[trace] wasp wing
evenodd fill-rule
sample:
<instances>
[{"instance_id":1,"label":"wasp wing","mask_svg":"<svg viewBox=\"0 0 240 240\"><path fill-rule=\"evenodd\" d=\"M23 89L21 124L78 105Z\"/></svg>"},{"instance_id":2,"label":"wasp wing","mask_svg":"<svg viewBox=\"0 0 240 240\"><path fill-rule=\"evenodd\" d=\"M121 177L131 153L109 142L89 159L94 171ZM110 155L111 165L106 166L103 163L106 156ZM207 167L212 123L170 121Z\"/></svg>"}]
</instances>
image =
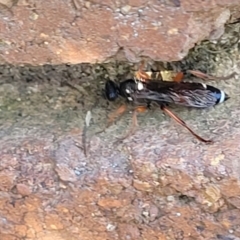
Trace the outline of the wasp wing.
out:
<instances>
[{"instance_id":1,"label":"wasp wing","mask_svg":"<svg viewBox=\"0 0 240 240\"><path fill-rule=\"evenodd\" d=\"M200 83L180 82L182 83L159 81L150 81L145 83L143 89L134 93L133 99L137 101L141 101L145 100L147 102L154 101L160 104L167 103L171 103L185 106L190 107L205 108L213 106L217 103L219 96L217 95L221 94L221 91L215 88L210 86L212 89L208 89L209 86Z\"/></svg>"}]
</instances>

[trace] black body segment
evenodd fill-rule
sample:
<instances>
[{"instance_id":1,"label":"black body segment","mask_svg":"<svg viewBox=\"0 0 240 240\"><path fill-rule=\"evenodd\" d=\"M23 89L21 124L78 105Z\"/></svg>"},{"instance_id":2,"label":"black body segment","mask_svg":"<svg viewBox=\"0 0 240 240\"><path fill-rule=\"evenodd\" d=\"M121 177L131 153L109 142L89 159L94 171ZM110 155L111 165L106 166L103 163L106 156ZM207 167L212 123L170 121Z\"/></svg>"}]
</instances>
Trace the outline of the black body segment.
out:
<instances>
[{"instance_id":1,"label":"black body segment","mask_svg":"<svg viewBox=\"0 0 240 240\"><path fill-rule=\"evenodd\" d=\"M144 102L148 103L152 101L156 102L161 105L166 103L180 105L188 107L203 108L207 108L223 102L230 98L227 94L221 90L212 86L203 84L202 83L182 82L179 83L166 81L151 80L143 83L139 81L129 79L122 82L118 85L112 81L108 81L105 86L105 93L108 100L113 101L120 95L121 96L129 101L137 102L135 103L146 101ZM139 84L141 84L141 89L139 88Z\"/></svg>"},{"instance_id":2,"label":"black body segment","mask_svg":"<svg viewBox=\"0 0 240 240\"><path fill-rule=\"evenodd\" d=\"M144 99L151 101L154 101L158 103L170 103L184 106L189 107L201 108L205 108L213 106L219 103L221 103L229 98L227 94L220 90L212 86L199 83L182 82L180 83L161 81L156 81L152 80L144 84L143 90L135 92L133 98L137 100Z\"/></svg>"},{"instance_id":3,"label":"black body segment","mask_svg":"<svg viewBox=\"0 0 240 240\"><path fill-rule=\"evenodd\" d=\"M117 99L118 95L118 87L116 83L110 80L106 82L105 87L105 94L106 98L110 101L113 101Z\"/></svg>"}]
</instances>

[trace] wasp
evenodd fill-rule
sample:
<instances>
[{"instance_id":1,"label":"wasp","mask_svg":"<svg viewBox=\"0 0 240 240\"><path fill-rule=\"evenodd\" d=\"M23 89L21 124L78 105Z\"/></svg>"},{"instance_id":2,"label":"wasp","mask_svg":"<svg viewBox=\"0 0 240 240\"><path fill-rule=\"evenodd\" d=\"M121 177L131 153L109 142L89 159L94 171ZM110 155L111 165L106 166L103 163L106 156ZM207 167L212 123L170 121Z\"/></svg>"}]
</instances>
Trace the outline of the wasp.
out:
<instances>
[{"instance_id":1,"label":"wasp","mask_svg":"<svg viewBox=\"0 0 240 240\"><path fill-rule=\"evenodd\" d=\"M105 96L110 101L115 101L119 96L124 98L128 101L139 106L144 106L148 109L153 102L157 104L163 112L172 118L177 122L184 127L194 136L199 140L205 143L212 143L213 141L202 138L197 134L180 118L168 108L169 104L181 105L181 106L197 108L208 108L224 102L230 98L227 93L213 86L203 83L183 81L183 72L171 74L171 79L164 80L162 74L158 72L158 74L149 72L145 72L140 69L140 70L136 72L134 78L125 80L119 83L118 84L110 80L105 83ZM236 74L234 73L226 77L219 78L217 77L213 77L198 71L188 71L192 74L198 77L210 80L223 79L225 80L233 77ZM159 79L155 79L157 75Z\"/></svg>"}]
</instances>

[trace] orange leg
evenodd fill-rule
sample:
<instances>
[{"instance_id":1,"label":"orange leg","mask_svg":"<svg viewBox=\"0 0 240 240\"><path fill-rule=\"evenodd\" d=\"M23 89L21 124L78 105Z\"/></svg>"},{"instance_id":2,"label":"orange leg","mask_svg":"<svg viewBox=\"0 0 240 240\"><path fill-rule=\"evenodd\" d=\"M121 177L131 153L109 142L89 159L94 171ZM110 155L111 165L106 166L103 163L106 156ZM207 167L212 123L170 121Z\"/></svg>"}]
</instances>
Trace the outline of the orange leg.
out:
<instances>
[{"instance_id":1,"label":"orange leg","mask_svg":"<svg viewBox=\"0 0 240 240\"><path fill-rule=\"evenodd\" d=\"M205 80L227 80L233 78L236 74L236 72L233 73L225 77L217 77L209 75L206 74L200 71L196 70L188 70L188 72L195 76Z\"/></svg>"},{"instance_id":2,"label":"orange leg","mask_svg":"<svg viewBox=\"0 0 240 240\"><path fill-rule=\"evenodd\" d=\"M107 123L107 127L111 126L117 119L123 115L126 110L127 106L125 105L121 105L118 109L113 112L114 113L109 114Z\"/></svg>"},{"instance_id":3,"label":"orange leg","mask_svg":"<svg viewBox=\"0 0 240 240\"><path fill-rule=\"evenodd\" d=\"M108 127L109 127L118 119L123 115L127 108L127 106L125 105L120 106L117 110L116 110L112 113L108 115L108 118L106 127L102 130L96 133L97 134L104 132Z\"/></svg>"},{"instance_id":4,"label":"orange leg","mask_svg":"<svg viewBox=\"0 0 240 240\"><path fill-rule=\"evenodd\" d=\"M151 76L149 76L144 70L143 72L144 64L144 60L142 60L140 66L139 65L139 70L134 74L136 79L141 81L145 82L149 80L151 80Z\"/></svg>"},{"instance_id":5,"label":"orange leg","mask_svg":"<svg viewBox=\"0 0 240 240\"><path fill-rule=\"evenodd\" d=\"M178 123L184 127L194 136L199 140L205 143L213 143L213 141L211 140L207 140L201 137L191 130L184 121L177 116L167 108L165 106L161 106L161 110L166 113L166 114L172 118Z\"/></svg>"},{"instance_id":6,"label":"orange leg","mask_svg":"<svg viewBox=\"0 0 240 240\"><path fill-rule=\"evenodd\" d=\"M146 111L147 109L147 107L145 106L139 106L135 108L135 111L138 113L142 113Z\"/></svg>"},{"instance_id":7,"label":"orange leg","mask_svg":"<svg viewBox=\"0 0 240 240\"><path fill-rule=\"evenodd\" d=\"M124 140L125 139L132 135L133 135L136 130L137 126L138 128L137 113L141 113L146 111L147 109L147 107L143 106L138 106L138 108L137 106L133 112L132 123L132 124L129 131L128 132L125 136L120 138L116 141L115 140L114 144L118 144Z\"/></svg>"},{"instance_id":8,"label":"orange leg","mask_svg":"<svg viewBox=\"0 0 240 240\"><path fill-rule=\"evenodd\" d=\"M146 72L142 71L140 71L140 70L136 72L135 75L135 79L143 82L147 82L147 81L151 80L151 76L149 76Z\"/></svg>"},{"instance_id":9,"label":"orange leg","mask_svg":"<svg viewBox=\"0 0 240 240\"><path fill-rule=\"evenodd\" d=\"M179 82L178 83L182 81L184 76L183 72L179 72L176 74L177 75L173 77L173 81L175 82Z\"/></svg>"},{"instance_id":10,"label":"orange leg","mask_svg":"<svg viewBox=\"0 0 240 240\"><path fill-rule=\"evenodd\" d=\"M159 79L160 80L168 81L181 82L184 76L183 72L178 72L176 73L172 71L160 71L156 73L158 73ZM144 61L142 61L138 71L136 72L135 73L135 78L140 81L145 82L152 80L152 72L147 72L143 71L144 63ZM162 72L167 72L167 75L165 74ZM165 77L168 79L163 79ZM164 76L162 75L164 74Z\"/></svg>"}]
</instances>

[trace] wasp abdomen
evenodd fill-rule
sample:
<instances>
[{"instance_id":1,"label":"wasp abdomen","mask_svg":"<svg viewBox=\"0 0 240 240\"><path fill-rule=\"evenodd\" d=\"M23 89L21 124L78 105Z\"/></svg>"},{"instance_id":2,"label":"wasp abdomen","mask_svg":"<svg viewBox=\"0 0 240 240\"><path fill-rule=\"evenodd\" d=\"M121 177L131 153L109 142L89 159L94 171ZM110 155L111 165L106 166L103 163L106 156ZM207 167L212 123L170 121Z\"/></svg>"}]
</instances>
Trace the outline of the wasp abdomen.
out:
<instances>
[{"instance_id":1,"label":"wasp abdomen","mask_svg":"<svg viewBox=\"0 0 240 240\"><path fill-rule=\"evenodd\" d=\"M225 92L219 89L209 85L202 84L204 87L205 88L213 93L215 98L216 98L216 104L222 103L230 98Z\"/></svg>"}]
</instances>

